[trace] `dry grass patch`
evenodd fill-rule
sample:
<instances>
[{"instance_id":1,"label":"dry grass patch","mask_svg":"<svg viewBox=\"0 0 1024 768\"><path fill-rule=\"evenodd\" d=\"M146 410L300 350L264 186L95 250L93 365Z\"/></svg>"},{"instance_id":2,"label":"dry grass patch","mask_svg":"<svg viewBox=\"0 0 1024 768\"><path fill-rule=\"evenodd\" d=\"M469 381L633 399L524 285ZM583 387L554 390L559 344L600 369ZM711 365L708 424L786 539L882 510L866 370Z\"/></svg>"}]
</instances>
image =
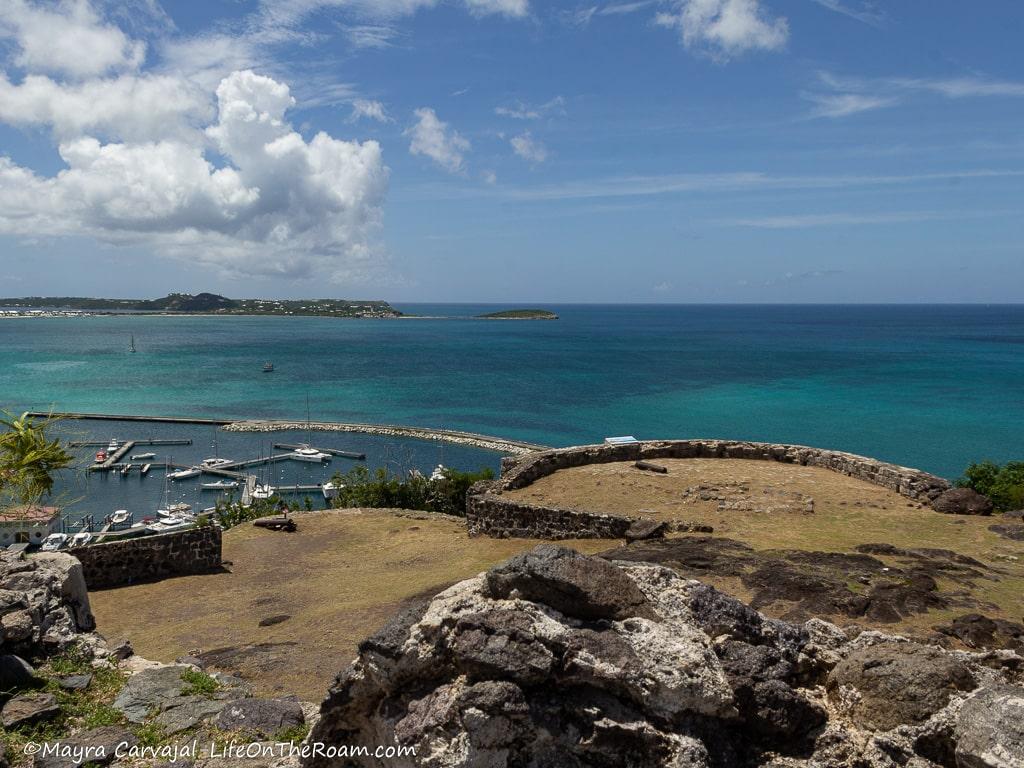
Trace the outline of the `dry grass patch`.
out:
<instances>
[{"instance_id":1,"label":"dry grass patch","mask_svg":"<svg viewBox=\"0 0 1024 768\"><path fill-rule=\"evenodd\" d=\"M224 559L231 563L223 573L183 577L90 593L99 630L108 637L128 637L140 656L168 662L191 651L202 651L255 684L260 695L291 693L318 702L334 676L354 657L357 644L378 628L409 598L471 576L539 543L531 540L469 539L461 523L444 519L414 519L379 510L349 510L307 513L298 517L299 531L292 534L272 532L242 524L224 534ZM565 543L587 553L607 548L608 541L573 541ZM261 619L289 617L268 626L259 626Z\"/></svg>"}]
</instances>

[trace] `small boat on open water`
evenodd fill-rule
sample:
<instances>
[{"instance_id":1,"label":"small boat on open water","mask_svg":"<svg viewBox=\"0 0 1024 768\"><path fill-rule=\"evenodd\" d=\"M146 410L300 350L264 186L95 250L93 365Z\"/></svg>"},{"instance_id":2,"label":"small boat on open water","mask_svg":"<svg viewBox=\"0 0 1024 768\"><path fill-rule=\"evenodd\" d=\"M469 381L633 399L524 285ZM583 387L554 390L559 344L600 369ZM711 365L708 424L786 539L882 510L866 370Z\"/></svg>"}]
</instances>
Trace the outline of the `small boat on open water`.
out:
<instances>
[{"instance_id":1,"label":"small boat on open water","mask_svg":"<svg viewBox=\"0 0 1024 768\"><path fill-rule=\"evenodd\" d=\"M134 461L138 460L151 459L155 458L156 454L153 452L147 452L145 453L133 454L130 458Z\"/></svg>"}]
</instances>

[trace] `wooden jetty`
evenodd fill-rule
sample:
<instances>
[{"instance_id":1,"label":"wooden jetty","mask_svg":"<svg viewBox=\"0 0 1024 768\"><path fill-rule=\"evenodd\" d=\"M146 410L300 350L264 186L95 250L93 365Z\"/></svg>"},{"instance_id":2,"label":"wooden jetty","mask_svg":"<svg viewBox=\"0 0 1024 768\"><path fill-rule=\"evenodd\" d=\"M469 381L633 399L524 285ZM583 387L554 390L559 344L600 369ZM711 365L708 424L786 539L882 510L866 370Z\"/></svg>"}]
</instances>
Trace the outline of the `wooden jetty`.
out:
<instances>
[{"instance_id":1,"label":"wooden jetty","mask_svg":"<svg viewBox=\"0 0 1024 768\"><path fill-rule=\"evenodd\" d=\"M110 454L106 460L102 462L94 463L90 468L91 471L111 471L120 461L126 455L137 445L136 441L127 441Z\"/></svg>"},{"instance_id":2,"label":"wooden jetty","mask_svg":"<svg viewBox=\"0 0 1024 768\"><path fill-rule=\"evenodd\" d=\"M362 453L352 452L328 448L317 448L314 450L334 456L339 457L362 461L366 460L366 455ZM301 447L307 447L298 445L275 443L274 448L294 451Z\"/></svg>"}]
</instances>

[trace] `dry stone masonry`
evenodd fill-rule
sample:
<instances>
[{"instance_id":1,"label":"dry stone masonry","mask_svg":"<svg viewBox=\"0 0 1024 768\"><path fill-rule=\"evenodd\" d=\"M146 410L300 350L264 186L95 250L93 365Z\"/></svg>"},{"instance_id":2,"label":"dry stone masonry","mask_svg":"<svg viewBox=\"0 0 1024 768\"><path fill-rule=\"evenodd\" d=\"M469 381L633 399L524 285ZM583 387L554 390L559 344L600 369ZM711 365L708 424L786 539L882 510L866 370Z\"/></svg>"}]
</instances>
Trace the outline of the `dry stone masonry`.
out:
<instances>
[{"instance_id":1,"label":"dry stone masonry","mask_svg":"<svg viewBox=\"0 0 1024 768\"><path fill-rule=\"evenodd\" d=\"M517 537L555 539L578 538L622 538L634 519L573 509L557 508L513 502L502 496L503 491L523 488L560 470L594 464L633 461L655 461L659 459L718 458L770 461L824 468L889 489L916 501L932 503L950 489L949 481L919 470L904 467L849 453L792 445L720 440L675 440L671 441L650 441L618 445L594 445L534 452L522 457L507 457L503 460L501 478L477 483L467 497L467 523L470 533L499 537ZM802 498L799 506L806 511L810 505Z\"/></svg>"},{"instance_id":2,"label":"dry stone masonry","mask_svg":"<svg viewBox=\"0 0 1024 768\"><path fill-rule=\"evenodd\" d=\"M112 587L171 576L211 572L220 567L222 562L222 530L213 525L179 531L76 548L70 552L81 562L86 584L91 589Z\"/></svg>"}]
</instances>

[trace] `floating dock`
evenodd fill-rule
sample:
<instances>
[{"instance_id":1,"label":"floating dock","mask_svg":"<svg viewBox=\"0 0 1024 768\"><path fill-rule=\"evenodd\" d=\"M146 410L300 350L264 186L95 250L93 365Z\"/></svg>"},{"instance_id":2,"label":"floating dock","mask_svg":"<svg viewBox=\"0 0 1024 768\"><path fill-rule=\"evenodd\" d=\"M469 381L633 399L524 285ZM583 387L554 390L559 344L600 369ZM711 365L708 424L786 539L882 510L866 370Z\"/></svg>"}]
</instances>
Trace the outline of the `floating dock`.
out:
<instances>
[{"instance_id":1,"label":"floating dock","mask_svg":"<svg viewBox=\"0 0 1024 768\"><path fill-rule=\"evenodd\" d=\"M191 445L193 441L190 439L140 439L132 441L134 445L166 446L183 445ZM71 447L106 447L110 441L69 441L68 445Z\"/></svg>"}]
</instances>

